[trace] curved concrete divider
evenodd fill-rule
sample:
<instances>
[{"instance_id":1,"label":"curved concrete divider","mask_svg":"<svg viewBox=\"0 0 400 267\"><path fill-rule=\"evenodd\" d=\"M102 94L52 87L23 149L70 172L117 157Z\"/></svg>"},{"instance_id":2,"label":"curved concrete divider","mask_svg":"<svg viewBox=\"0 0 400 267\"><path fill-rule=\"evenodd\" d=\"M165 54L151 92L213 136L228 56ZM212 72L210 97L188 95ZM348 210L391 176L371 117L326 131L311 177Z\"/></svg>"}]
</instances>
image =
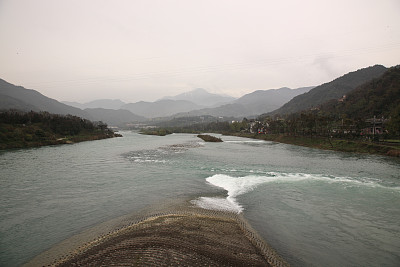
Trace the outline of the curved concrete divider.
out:
<instances>
[{"instance_id":1,"label":"curved concrete divider","mask_svg":"<svg viewBox=\"0 0 400 267\"><path fill-rule=\"evenodd\" d=\"M61 244L40 255L25 266L91 266L115 264L119 265L132 264L147 266L155 266L182 265L186 266L201 265L223 266L228 265L238 266L243 265L266 266L289 266L286 262L262 239L240 214L197 208L186 204L169 207L159 207L162 211L157 209L144 212L140 217L133 218L128 216L122 217L114 222L99 227L90 233L82 233L80 237L70 238Z\"/></svg>"}]
</instances>

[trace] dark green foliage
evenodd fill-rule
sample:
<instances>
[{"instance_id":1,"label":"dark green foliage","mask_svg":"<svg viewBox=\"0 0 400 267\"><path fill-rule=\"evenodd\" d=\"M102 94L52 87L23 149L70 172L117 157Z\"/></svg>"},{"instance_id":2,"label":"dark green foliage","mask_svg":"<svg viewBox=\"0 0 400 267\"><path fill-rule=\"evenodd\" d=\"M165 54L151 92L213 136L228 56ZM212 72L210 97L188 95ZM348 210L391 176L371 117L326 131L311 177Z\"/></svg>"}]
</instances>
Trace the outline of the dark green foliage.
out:
<instances>
[{"instance_id":1,"label":"dark green foliage","mask_svg":"<svg viewBox=\"0 0 400 267\"><path fill-rule=\"evenodd\" d=\"M47 145L81 141L107 138L115 136L113 132L107 128L107 125L101 122L94 123L85 119L70 115L65 116L52 114L45 112L36 112L6 111L0 113L0 149L26 147Z\"/></svg>"},{"instance_id":2,"label":"dark green foliage","mask_svg":"<svg viewBox=\"0 0 400 267\"><path fill-rule=\"evenodd\" d=\"M248 121L246 118L241 121L243 122L235 121L230 124L230 131L235 132L242 132L247 130L249 126L248 125Z\"/></svg>"},{"instance_id":3,"label":"dark green foliage","mask_svg":"<svg viewBox=\"0 0 400 267\"><path fill-rule=\"evenodd\" d=\"M338 114L343 115L344 113L347 117L355 119L359 118L386 117L386 118L395 117L399 114L400 100L400 67L393 67L383 74L382 77L373 80L357 88L348 94L342 102L335 101L331 101L321 106L321 111L332 114Z\"/></svg>"},{"instance_id":4,"label":"dark green foliage","mask_svg":"<svg viewBox=\"0 0 400 267\"><path fill-rule=\"evenodd\" d=\"M397 105L396 108L394 108L390 114L390 119L387 126L388 131L392 133L396 136L400 136L400 105Z\"/></svg>"}]
</instances>

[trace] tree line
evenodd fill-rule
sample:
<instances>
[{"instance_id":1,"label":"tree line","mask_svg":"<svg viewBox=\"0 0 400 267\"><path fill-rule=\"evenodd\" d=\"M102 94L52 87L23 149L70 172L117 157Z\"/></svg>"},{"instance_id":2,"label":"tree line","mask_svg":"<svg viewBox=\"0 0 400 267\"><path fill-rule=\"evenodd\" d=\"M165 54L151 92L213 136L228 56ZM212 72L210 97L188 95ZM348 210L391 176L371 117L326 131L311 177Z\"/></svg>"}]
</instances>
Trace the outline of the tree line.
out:
<instances>
[{"instance_id":1,"label":"tree line","mask_svg":"<svg viewBox=\"0 0 400 267\"><path fill-rule=\"evenodd\" d=\"M110 131L105 123L101 122L95 122L75 116L71 115L63 115L53 114L46 112L25 112L9 110L10 111L0 112L0 123L14 125L19 125L28 126L34 124L41 124L45 128L51 130L54 134L69 135L76 135L85 130L90 131L95 131L95 130L103 132Z\"/></svg>"},{"instance_id":2,"label":"tree line","mask_svg":"<svg viewBox=\"0 0 400 267\"><path fill-rule=\"evenodd\" d=\"M103 139L118 136L111 131L104 122L93 122L76 116L51 114L47 112L25 112L12 110L0 112L0 149L38 146L92 140Z\"/></svg>"}]
</instances>

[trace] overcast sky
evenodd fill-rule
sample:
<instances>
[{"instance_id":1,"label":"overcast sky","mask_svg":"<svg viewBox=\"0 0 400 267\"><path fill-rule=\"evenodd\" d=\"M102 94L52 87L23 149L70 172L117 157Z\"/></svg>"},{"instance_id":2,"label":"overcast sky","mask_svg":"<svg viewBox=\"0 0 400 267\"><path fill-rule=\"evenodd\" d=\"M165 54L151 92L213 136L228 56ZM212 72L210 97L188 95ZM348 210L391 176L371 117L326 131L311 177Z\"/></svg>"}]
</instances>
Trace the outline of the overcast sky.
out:
<instances>
[{"instance_id":1,"label":"overcast sky","mask_svg":"<svg viewBox=\"0 0 400 267\"><path fill-rule=\"evenodd\" d=\"M295 88L328 82L348 72L376 64L381 64L388 67L400 64L400 0L280 0L274 1L258 0L112 0L0 0L0 77L11 83L37 90L47 96L60 100L83 102L103 98L118 98L126 102L153 101L167 95L174 95L200 87L214 93L227 94L238 97L255 90L285 87Z\"/></svg>"}]
</instances>

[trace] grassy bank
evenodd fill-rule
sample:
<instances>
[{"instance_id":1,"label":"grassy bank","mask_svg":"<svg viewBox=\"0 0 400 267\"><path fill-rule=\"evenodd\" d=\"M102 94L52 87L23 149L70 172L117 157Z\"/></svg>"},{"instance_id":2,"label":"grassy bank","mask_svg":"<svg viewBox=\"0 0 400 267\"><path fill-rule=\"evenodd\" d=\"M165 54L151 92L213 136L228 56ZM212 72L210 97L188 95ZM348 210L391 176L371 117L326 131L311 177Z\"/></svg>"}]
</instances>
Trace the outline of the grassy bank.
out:
<instances>
[{"instance_id":1,"label":"grassy bank","mask_svg":"<svg viewBox=\"0 0 400 267\"><path fill-rule=\"evenodd\" d=\"M230 133L226 135L231 135L277 142L296 145L315 148L327 150L341 151L344 152L364 153L384 155L398 157L400 157L400 145L393 143L389 144L385 143L377 143L358 141L338 139L332 139L323 137L319 137L289 136L285 135L261 134L239 133Z\"/></svg>"}]
</instances>

